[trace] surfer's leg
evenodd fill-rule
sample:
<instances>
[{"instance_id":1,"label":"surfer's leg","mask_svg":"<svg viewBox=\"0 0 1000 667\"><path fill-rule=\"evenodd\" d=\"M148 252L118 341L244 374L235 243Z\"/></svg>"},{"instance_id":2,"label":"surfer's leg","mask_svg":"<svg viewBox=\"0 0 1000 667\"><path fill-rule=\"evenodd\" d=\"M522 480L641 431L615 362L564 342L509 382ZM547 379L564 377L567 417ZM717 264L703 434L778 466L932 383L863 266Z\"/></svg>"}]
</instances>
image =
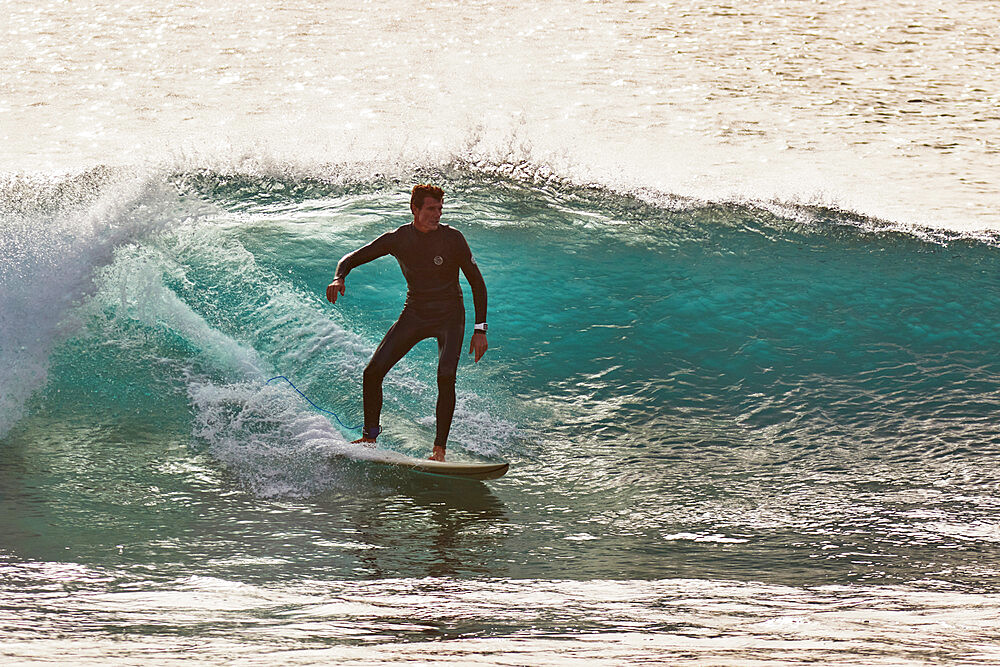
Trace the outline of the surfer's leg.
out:
<instances>
[{"instance_id":1,"label":"surfer's leg","mask_svg":"<svg viewBox=\"0 0 1000 667\"><path fill-rule=\"evenodd\" d=\"M439 361L437 374L438 396L436 411L436 435L434 446L444 448L446 446L455 407L456 399L455 387L458 363L460 359L464 335L464 312L443 325L438 335Z\"/></svg>"},{"instance_id":2,"label":"surfer's leg","mask_svg":"<svg viewBox=\"0 0 1000 667\"><path fill-rule=\"evenodd\" d=\"M367 430L378 426L383 402L383 393L382 386L384 377L394 365L422 339L428 337L417 319L409 315L405 309L398 320L388 331L363 372L364 424Z\"/></svg>"}]
</instances>

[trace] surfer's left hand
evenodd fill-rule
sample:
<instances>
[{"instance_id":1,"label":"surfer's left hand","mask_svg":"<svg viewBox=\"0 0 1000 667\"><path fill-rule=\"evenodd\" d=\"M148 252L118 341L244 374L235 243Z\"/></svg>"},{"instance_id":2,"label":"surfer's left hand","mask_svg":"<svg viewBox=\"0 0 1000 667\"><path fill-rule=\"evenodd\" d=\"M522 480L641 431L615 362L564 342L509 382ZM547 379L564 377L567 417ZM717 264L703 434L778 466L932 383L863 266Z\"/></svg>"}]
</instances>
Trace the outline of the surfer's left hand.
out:
<instances>
[{"instance_id":1,"label":"surfer's left hand","mask_svg":"<svg viewBox=\"0 0 1000 667\"><path fill-rule=\"evenodd\" d=\"M474 355L474 361L477 362L481 359L488 349L488 344L486 335L478 331L473 334L470 345L469 353Z\"/></svg>"}]
</instances>

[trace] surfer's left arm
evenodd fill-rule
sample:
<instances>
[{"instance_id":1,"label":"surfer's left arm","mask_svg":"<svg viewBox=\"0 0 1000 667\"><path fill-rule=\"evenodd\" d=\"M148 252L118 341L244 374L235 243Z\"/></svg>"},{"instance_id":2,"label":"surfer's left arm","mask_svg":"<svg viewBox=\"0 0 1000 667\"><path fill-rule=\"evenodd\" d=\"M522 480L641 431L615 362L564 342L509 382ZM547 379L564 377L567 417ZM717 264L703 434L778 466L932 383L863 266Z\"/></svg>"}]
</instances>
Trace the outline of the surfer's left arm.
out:
<instances>
[{"instance_id":1,"label":"surfer's left arm","mask_svg":"<svg viewBox=\"0 0 1000 667\"><path fill-rule=\"evenodd\" d=\"M472 291L475 313L475 323L485 325L486 321L487 301L487 292L484 278L463 236L462 241L464 245L460 267L470 285ZM470 354L474 354L474 359L477 363L487 351L488 347L486 332L477 329L473 334L470 345Z\"/></svg>"}]
</instances>

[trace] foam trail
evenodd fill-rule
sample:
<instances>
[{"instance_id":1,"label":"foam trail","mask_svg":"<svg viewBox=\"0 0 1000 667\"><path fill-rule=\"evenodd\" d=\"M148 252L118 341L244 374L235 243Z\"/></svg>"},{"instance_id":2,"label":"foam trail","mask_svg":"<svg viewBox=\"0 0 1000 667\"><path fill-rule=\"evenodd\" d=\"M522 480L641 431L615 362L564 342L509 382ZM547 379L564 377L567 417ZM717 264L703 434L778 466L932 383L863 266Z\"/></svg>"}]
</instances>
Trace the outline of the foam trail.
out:
<instances>
[{"instance_id":1,"label":"foam trail","mask_svg":"<svg viewBox=\"0 0 1000 667\"><path fill-rule=\"evenodd\" d=\"M322 416L304 410L284 391L271 387L262 388L256 381L219 385L205 378L189 378L188 394L195 411L195 435L207 443L212 454L232 471L255 494L262 497L291 497L315 495L336 485L339 479L328 463L331 455L348 449L344 436Z\"/></svg>"}]
</instances>

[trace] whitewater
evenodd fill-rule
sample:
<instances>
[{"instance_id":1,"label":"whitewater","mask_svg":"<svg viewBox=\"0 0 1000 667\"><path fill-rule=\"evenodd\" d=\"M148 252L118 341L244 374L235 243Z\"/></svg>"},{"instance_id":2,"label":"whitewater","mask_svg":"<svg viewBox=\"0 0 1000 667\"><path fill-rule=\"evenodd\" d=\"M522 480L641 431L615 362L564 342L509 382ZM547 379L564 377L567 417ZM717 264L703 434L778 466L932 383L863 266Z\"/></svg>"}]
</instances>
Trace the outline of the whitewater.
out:
<instances>
[{"instance_id":1,"label":"whitewater","mask_svg":"<svg viewBox=\"0 0 1000 667\"><path fill-rule=\"evenodd\" d=\"M347 664L995 664L1000 658L1000 427L1000 218L998 9L980 4L759 2L749 7L679 2L385 2L35 3L10 0L0 24L0 586L0 656L6 665L55 660L74 663ZM422 181L445 188L444 221L465 234L489 287L490 350L481 362L461 361L450 457L512 462L507 477L488 483L450 482L346 458L354 434L271 376L282 375L346 424L361 423L361 371L401 307L406 290L397 264L388 257L352 271L344 299L331 307L324 294L340 256L409 221L409 189ZM434 436L436 347L422 342L386 377L383 446L424 457Z\"/></svg>"}]
</instances>

